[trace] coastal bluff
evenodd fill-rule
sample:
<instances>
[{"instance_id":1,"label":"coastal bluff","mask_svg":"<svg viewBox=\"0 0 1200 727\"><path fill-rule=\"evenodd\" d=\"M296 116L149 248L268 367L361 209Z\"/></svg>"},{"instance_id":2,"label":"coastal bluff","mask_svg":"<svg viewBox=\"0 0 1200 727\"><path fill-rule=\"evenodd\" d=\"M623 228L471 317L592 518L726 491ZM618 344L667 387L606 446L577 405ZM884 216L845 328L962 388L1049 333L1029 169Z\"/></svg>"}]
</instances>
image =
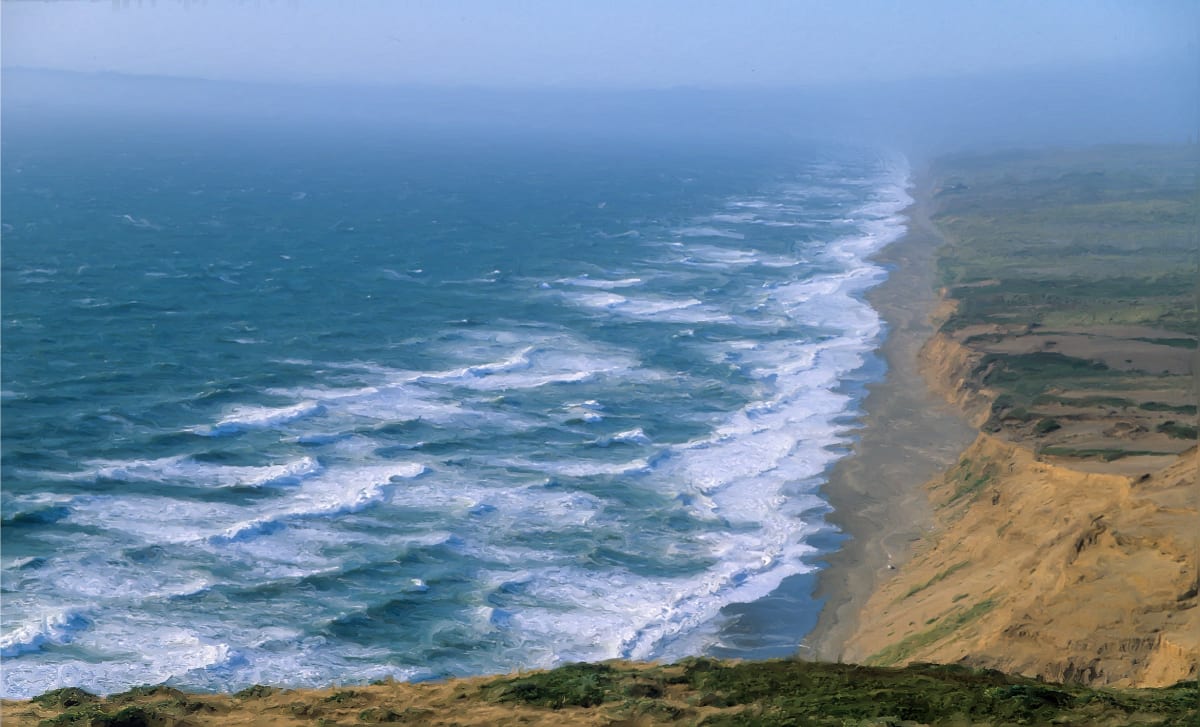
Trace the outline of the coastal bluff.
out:
<instances>
[{"instance_id":1,"label":"coastal bluff","mask_svg":"<svg viewBox=\"0 0 1200 727\"><path fill-rule=\"evenodd\" d=\"M932 389L960 408L981 433L954 466L924 485L933 515L900 568L884 578L863 606L839 656L844 660L885 666L921 662L954 663L1065 682L1150 688L1195 679L1200 658L1196 418L1195 187L1187 165L1194 164L1195 148L1123 147L1081 151L951 159L935 166L931 218L945 242L937 257L943 300L934 313L937 332L920 351L920 366Z\"/></svg>"},{"instance_id":2,"label":"coastal bluff","mask_svg":"<svg viewBox=\"0 0 1200 727\"><path fill-rule=\"evenodd\" d=\"M1199 541L1195 503L1196 449L1183 454L1173 465L1142 477L1082 471L1040 460L1031 450L982 433L953 469L927 486L935 505L936 525L896 576L885 582L866 604L859 629L846 645L845 660L890 665L920 661L964 664L1041 677L1051 681L1132 686L1164 686L1195 677L1200 654L1195 557Z\"/></svg>"}]
</instances>

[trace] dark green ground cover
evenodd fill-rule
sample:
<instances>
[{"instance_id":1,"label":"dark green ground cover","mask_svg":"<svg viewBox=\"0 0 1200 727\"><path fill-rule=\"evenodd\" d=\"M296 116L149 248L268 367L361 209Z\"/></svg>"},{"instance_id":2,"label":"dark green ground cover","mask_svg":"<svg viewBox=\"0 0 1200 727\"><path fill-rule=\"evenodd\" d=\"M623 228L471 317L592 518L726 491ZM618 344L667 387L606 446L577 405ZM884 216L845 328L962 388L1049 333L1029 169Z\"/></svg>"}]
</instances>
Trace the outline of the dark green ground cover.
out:
<instances>
[{"instance_id":1,"label":"dark green ground cover","mask_svg":"<svg viewBox=\"0 0 1200 727\"><path fill-rule=\"evenodd\" d=\"M898 668L783 660L738 663L693 657L673 665L651 666L622 663L576 664L516 677L497 677L462 696L463 703L522 704L550 710L585 709L598 711L617 724L765 725L1044 725L1197 725L1197 683L1192 681L1161 689L1099 689L1046 683L993 671L954 666L916 664ZM143 687L102 699L78 689L59 689L34 699L40 706L61 711L41 724L118 727L195 724L218 716L202 699L168 687ZM415 724L454 717L414 706L398 711L373 707L357 711L357 723L403 722ZM257 699L279 692L271 687L256 687L234 699ZM332 696L352 708L360 693L350 688ZM962 610L960 620L983 606Z\"/></svg>"},{"instance_id":2,"label":"dark green ground cover","mask_svg":"<svg viewBox=\"0 0 1200 727\"><path fill-rule=\"evenodd\" d=\"M558 707L618 703L635 710L666 715L681 710L680 704L726 708L722 714L710 716L697 723L707 725L799 725L900 724L904 721L927 724L1123 724L1174 725L1195 724L1197 691L1194 681L1158 690L1103 690L1048 684L992 671L973 670L964 667L918 664L899 669L785 660L733 663L691 658L672 667L633 669L619 666L580 664L509 680L498 680L483 689L489 699ZM686 686L685 692L671 692L673 684ZM964 619L979 606L963 610ZM675 699L662 699L670 692Z\"/></svg>"},{"instance_id":3,"label":"dark green ground cover","mask_svg":"<svg viewBox=\"0 0 1200 727\"><path fill-rule=\"evenodd\" d=\"M1107 147L1069 152L1012 154L944 159L934 172L941 181L935 197L934 221L952 243L939 253L939 279L961 305L948 327L994 322L1099 324L1114 323L1148 325L1188 334L1189 338L1177 337L1168 345L1195 347L1197 254L1196 147ZM989 285L965 287L985 280Z\"/></svg>"}]
</instances>

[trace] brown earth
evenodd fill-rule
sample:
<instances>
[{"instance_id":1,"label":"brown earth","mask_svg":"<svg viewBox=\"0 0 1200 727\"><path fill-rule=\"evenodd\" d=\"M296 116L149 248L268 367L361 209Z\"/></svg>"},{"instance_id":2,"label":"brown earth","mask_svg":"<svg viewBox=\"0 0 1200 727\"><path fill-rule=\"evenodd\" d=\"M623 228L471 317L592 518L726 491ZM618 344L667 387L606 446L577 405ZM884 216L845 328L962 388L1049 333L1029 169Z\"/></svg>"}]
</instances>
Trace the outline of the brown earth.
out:
<instances>
[{"instance_id":1,"label":"brown earth","mask_svg":"<svg viewBox=\"0 0 1200 727\"><path fill-rule=\"evenodd\" d=\"M847 661L879 664L956 663L1090 685L1161 686L1196 677L1200 654L1200 619L1197 600L1200 529L1196 439L1171 437L1162 432L1163 425L1177 419L1194 425L1196 417L1158 408L1165 401L1179 408L1195 400L1192 373L1195 350L1146 342L1173 337L1168 331L1125 326L1083 331L977 330L938 331L920 351L920 364L932 389L957 406L982 433L947 474L932 479L924 488L934 513L927 533L914 543L901 568L888 574L856 615L854 633L842 644L838 657ZM997 419L996 391L983 384L988 353L1020 354L1046 350L1048 343L1070 349L1071 357L1095 361L1130 374L1109 390L1058 388L1039 403L1039 416L1052 416L1060 427L1040 434L1030 422ZM947 300L934 310L943 317L953 311L955 301ZM1087 451L1120 452L1116 460L1082 454ZM1140 378L1138 371L1161 372L1161 376Z\"/></svg>"},{"instance_id":2,"label":"brown earth","mask_svg":"<svg viewBox=\"0 0 1200 727\"><path fill-rule=\"evenodd\" d=\"M1120 458L1097 466L1076 455L1076 467L1093 471L1136 473L1165 466L1181 453L1195 446L1195 439L1168 435L1164 429L1179 421L1194 424L1196 414L1177 410L1186 402L1194 402L1192 373L1195 349L1148 343L1145 339L1168 339L1172 333L1148 328L1113 327L1090 334L1063 330L1032 333L1026 330L1009 331L995 326L983 333L978 326L953 331L939 330L922 349L920 359L931 388L964 411L972 423L1008 441L1021 442L1050 456L1062 450L1122 452ZM1123 375L1102 391L1082 385L1058 387L1038 398L1036 409L1019 416L993 406L1000 392L980 382L987 374L985 357L991 354L1017 355L1050 351L1079 360L1095 362ZM1052 418L1056 428L1049 432L1038 431L1039 423Z\"/></svg>"},{"instance_id":3,"label":"brown earth","mask_svg":"<svg viewBox=\"0 0 1200 727\"><path fill-rule=\"evenodd\" d=\"M875 592L860 615L860 627L848 642L843 656L850 661L897 664L918 661L967 664L1063 681L1130 686L1161 686L1196 677L1200 654L1196 556L1200 543L1196 504L1197 451L1194 447L1165 468L1141 476L1088 472L1038 459L1028 448L981 434L952 471L926 485L935 507L936 529L921 542L904 568Z\"/></svg>"}]
</instances>

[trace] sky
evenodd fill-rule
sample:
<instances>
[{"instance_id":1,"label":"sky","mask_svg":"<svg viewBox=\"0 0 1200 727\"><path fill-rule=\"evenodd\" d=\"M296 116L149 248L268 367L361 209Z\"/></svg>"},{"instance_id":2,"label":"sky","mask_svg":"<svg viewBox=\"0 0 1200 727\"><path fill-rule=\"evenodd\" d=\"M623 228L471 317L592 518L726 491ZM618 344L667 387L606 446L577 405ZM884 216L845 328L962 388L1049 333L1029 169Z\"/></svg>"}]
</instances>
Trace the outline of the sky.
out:
<instances>
[{"instance_id":1,"label":"sky","mask_svg":"<svg viewBox=\"0 0 1200 727\"><path fill-rule=\"evenodd\" d=\"M38 1L6 0L2 5L2 61L5 68L30 68L295 84L407 85L501 89L655 89L685 87L707 89L765 88L960 76L1124 61L1197 64L1200 3L1193 0L992 0L858 0L841 2L808 0L608 0L589 2L566 0L361 0L351 3L311 0L191 0Z\"/></svg>"}]
</instances>

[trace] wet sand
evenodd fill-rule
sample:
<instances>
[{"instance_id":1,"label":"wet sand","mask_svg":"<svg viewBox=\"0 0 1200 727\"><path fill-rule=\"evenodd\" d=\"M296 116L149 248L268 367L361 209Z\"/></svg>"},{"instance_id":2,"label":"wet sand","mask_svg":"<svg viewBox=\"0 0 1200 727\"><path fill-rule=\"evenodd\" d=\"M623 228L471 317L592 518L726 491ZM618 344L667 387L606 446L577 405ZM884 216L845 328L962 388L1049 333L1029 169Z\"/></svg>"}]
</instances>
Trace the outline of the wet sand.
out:
<instances>
[{"instance_id":1,"label":"wet sand","mask_svg":"<svg viewBox=\"0 0 1200 727\"><path fill-rule=\"evenodd\" d=\"M918 366L918 351L934 331L928 317L940 300L935 289L935 254L942 241L928 220L928 178L918 174L908 234L874 258L891 269L887 281L868 293L868 299L888 323L888 336L880 351L889 368L884 380L871 386L864 404L865 416L852 453L835 466L823 493L835 510L827 517L849 536L840 549L825 558L828 565L817 577L816 597L825 601L814 630L804 639L799 657L840 661L846 639L854 632L858 613L880 582L902 569L909 546L933 520L922 484L950 466L978 434L961 413L929 388Z\"/></svg>"}]
</instances>

